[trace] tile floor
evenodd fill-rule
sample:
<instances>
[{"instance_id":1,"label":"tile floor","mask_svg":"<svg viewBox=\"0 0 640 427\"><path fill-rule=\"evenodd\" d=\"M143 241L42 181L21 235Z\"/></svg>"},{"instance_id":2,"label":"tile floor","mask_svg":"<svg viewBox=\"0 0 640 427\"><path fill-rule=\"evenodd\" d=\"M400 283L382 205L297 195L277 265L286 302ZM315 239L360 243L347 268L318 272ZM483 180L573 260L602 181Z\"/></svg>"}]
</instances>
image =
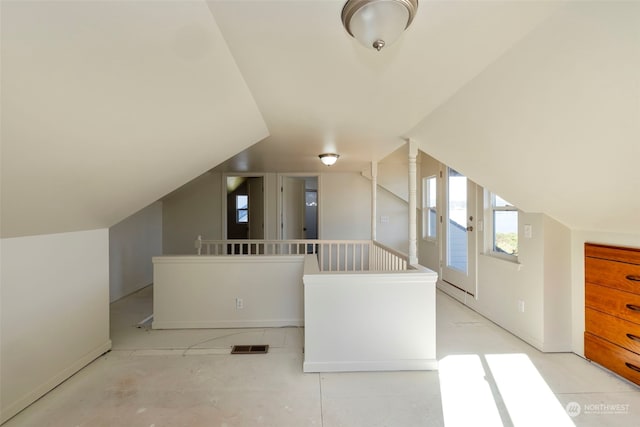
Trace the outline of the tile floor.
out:
<instances>
[{"instance_id":1,"label":"tile floor","mask_svg":"<svg viewBox=\"0 0 640 427\"><path fill-rule=\"evenodd\" d=\"M350 426L546 426L640 426L640 389L573 354L543 354L442 293L437 294L438 371L316 374L302 374L303 328L157 331L135 325L152 312L152 291L150 287L111 305L111 331L113 350L95 361L4 425L8 427L29 426L138 426L151 427L174 426ZM230 345L249 343L270 344L270 352L265 355L229 355Z\"/></svg>"}]
</instances>

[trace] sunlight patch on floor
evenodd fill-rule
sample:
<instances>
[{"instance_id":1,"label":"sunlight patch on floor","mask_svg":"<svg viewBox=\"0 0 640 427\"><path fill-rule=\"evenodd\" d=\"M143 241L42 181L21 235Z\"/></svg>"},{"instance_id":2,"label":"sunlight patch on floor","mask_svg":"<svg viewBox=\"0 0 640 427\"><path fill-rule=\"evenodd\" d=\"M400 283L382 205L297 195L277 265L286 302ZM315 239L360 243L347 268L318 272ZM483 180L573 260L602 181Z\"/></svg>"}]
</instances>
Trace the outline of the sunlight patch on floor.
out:
<instances>
[{"instance_id":1,"label":"sunlight patch on floor","mask_svg":"<svg viewBox=\"0 0 640 427\"><path fill-rule=\"evenodd\" d=\"M575 427L575 425L544 379L526 354L492 354L485 356L489 368L512 421L515 426L545 426L562 427L567 426Z\"/></svg>"},{"instance_id":2,"label":"sunlight patch on floor","mask_svg":"<svg viewBox=\"0 0 640 427\"><path fill-rule=\"evenodd\" d=\"M444 423L445 427L465 427L474 425L491 426L503 426L502 421L486 376L480 356L473 354L466 355L453 355L447 356L439 361L439 374Z\"/></svg>"},{"instance_id":3,"label":"sunlight patch on floor","mask_svg":"<svg viewBox=\"0 0 640 427\"><path fill-rule=\"evenodd\" d=\"M446 356L439 363L439 374L444 423L445 427L459 427L472 425L493 426L502 426L506 425L538 427L542 426L565 427L576 427L569 415L526 354L492 354L486 355L468 354Z\"/></svg>"}]
</instances>

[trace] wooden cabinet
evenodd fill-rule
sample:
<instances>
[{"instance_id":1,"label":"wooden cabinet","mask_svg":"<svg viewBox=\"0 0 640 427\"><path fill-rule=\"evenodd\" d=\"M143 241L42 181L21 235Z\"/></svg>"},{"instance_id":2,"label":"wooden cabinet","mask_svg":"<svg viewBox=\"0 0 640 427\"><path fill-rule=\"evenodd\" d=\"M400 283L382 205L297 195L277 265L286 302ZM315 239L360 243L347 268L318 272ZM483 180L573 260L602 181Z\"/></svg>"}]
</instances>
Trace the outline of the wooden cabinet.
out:
<instances>
[{"instance_id":1,"label":"wooden cabinet","mask_svg":"<svg viewBox=\"0 0 640 427\"><path fill-rule=\"evenodd\" d=\"M640 249L616 247L586 243L585 248L585 333L584 340L586 357L635 383L640 385Z\"/></svg>"}]
</instances>

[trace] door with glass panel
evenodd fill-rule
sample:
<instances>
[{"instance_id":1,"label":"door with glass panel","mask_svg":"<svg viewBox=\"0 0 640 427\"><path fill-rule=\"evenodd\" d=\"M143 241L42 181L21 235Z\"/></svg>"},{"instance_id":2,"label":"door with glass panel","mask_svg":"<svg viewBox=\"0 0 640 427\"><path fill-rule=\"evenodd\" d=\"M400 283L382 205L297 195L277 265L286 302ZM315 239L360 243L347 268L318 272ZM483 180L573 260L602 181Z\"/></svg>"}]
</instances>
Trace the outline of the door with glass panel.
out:
<instances>
[{"instance_id":1,"label":"door with glass panel","mask_svg":"<svg viewBox=\"0 0 640 427\"><path fill-rule=\"evenodd\" d=\"M442 279L449 284L471 295L476 295L476 258L477 254L476 245L476 184L452 168L446 168L445 191L446 200L445 204L443 250Z\"/></svg>"}]
</instances>

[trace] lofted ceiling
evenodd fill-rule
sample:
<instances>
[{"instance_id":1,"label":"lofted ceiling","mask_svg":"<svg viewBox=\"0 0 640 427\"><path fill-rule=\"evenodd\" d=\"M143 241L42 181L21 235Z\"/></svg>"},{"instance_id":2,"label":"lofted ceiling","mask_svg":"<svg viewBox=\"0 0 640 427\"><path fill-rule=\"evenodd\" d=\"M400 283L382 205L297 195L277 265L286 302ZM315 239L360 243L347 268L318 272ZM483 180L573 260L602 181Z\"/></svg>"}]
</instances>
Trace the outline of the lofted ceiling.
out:
<instances>
[{"instance_id":1,"label":"lofted ceiling","mask_svg":"<svg viewBox=\"0 0 640 427\"><path fill-rule=\"evenodd\" d=\"M208 3L241 72L267 122L271 134L267 139L230 159L217 169L227 171L295 171L326 170L318 161L318 153L337 151L342 157L332 170L363 170L373 160L380 160L403 144L408 131L484 69L511 48L558 8L559 4L551 2L421 1L417 16L402 38L380 52L364 48L348 35L342 26L340 16L344 1L241 1L208 1Z\"/></svg>"},{"instance_id":2,"label":"lofted ceiling","mask_svg":"<svg viewBox=\"0 0 640 427\"><path fill-rule=\"evenodd\" d=\"M415 21L399 41L379 52L362 48L342 28L340 17L343 1L325 0L146 1L134 2L88 1L1 2L2 36L2 237L108 227L208 170L233 171L325 171L316 155L333 150L342 156L333 171L360 171L398 149L410 137L421 149L529 211L547 213L571 227L640 232L634 221L640 208L636 189L640 183L633 160L638 158L640 111L640 4L631 2L484 1L422 0Z\"/></svg>"},{"instance_id":3,"label":"lofted ceiling","mask_svg":"<svg viewBox=\"0 0 640 427\"><path fill-rule=\"evenodd\" d=\"M2 200L1 230L3 238L109 227L268 135L266 124L205 2L64 1L44 2L1 1L2 67L2 130L1 188Z\"/></svg>"},{"instance_id":4,"label":"lofted ceiling","mask_svg":"<svg viewBox=\"0 0 640 427\"><path fill-rule=\"evenodd\" d=\"M461 171L485 187L496 192L525 211L545 213L574 229L638 234L640 245L640 169L637 164L640 157L640 2L574 2L558 10L508 52L484 70L408 132L424 151Z\"/></svg>"}]
</instances>

